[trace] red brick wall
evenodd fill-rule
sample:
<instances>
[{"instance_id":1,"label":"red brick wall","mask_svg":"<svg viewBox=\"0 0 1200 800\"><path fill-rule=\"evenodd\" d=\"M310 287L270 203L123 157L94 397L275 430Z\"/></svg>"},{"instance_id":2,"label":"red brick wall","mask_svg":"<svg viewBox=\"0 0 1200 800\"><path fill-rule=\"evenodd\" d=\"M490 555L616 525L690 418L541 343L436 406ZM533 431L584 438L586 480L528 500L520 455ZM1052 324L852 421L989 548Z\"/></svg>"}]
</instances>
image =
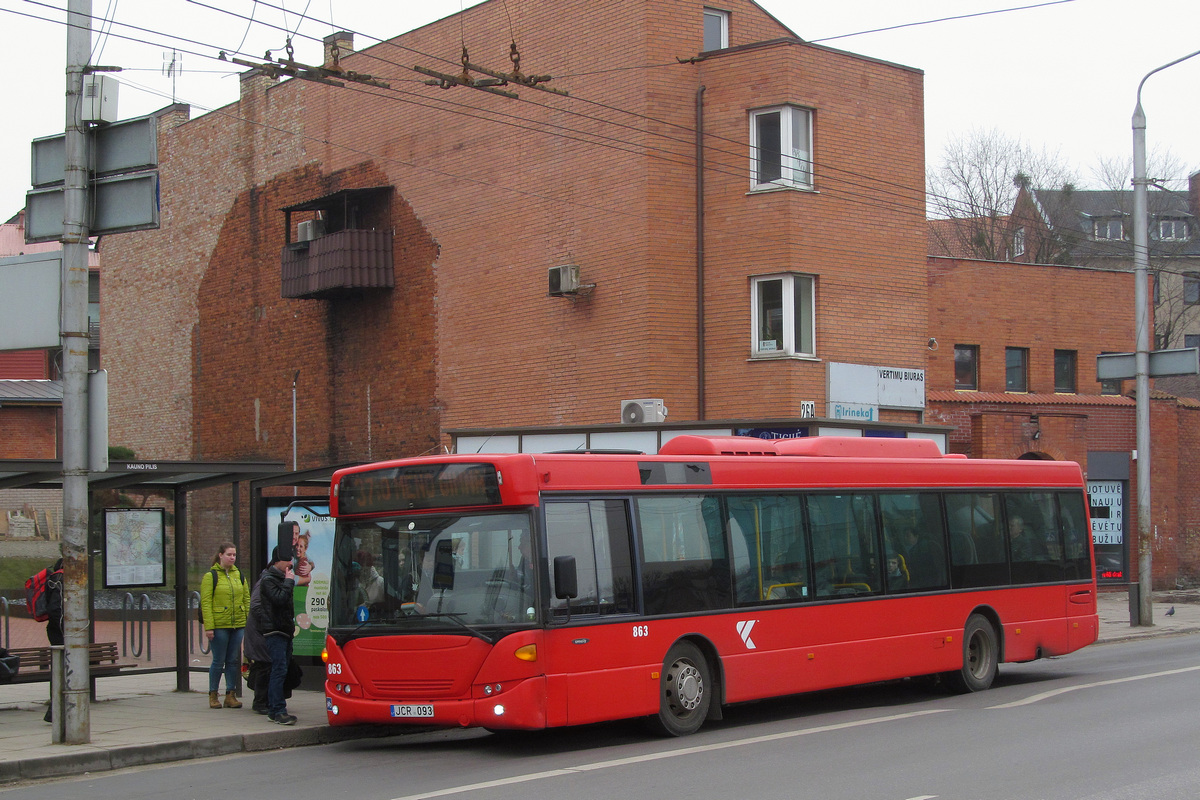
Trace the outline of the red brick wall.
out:
<instances>
[{"instance_id":1,"label":"red brick wall","mask_svg":"<svg viewBox=\"0 0 1200 800\"><path fill-rule=\"evenodd\" d=\"M1077 393L1097 395L1099 386L1095 379L1096 356L1103 352L1123 352L1131 349L1134 338L1133 306L1127 300L1133 293L1133 276L1127 272L1091 270L1081 268L930 258L928 334L938 340L937 350L928 353L927 389L954 389L954 345L979 345L979 391L1005 392L1005 347L1029 348L1029 393L1054 393L1054 349L1077 351Z\"/></svg>"},{"instance_id":2,"label":"red brick wall","mask_svg":"<svg viewBox=\"0 0 1200 800\"><path fill-rule=\"evenodd\" d=\"M924 359L924 264L922 91L920 72L793 41L740 50L688 65L675 62L701 48L703 3L630 0L604 4L568 0L525 7L512 18L500 4L484 4L401 37L409 52L384 44L345 58L343 67L379 76L393 85L392 92L245 77L239 104L162 130L163 229L115 238L104 298L120 309L104 319L108 340L131 343L113 358L114 443L133 445L143 457L290 457L291 375L299 368L300 464L419 453L437 445L440 431L454 427L616 422L623 398L664 397L675 420L698 416L694 134L697 92L704 86L706 213L705 371L707 416L788 416L805 400L823 401L829 359L919 367ZM282 206L319 196L342 174L349 185L395 186L398 266L396 290L354 302L278 298ZM817 275L818 361L750 363L749 276L784 269ZM814 107L817 192L779 192L749 196L749 109L786 102ZM427 87L407 66L414 63L456 73L464 37L472 61L504 69L515 29L526 73L552 73L570 99L517 87L520 102L460 88L445 91ZM731 43L735 48L790 35L751 2L732 3ZM547 268L576 263L592 293L576 299L546 297ZM896 184L915 190L897 199Z\"/></svg>"},{"instance_id":3,"label":"red brick wall","mask_svg":"<svg viewBox=\"0 0 1200 800\"><path fill-rule=\"evenodd\" d=\"M288 300L280 297L280 253L286 239L280 207L345 189L386 185L387 179L374 166L365 164L327 177L312 167L280 176L260 189L243 193L232 206L200 285L199 321L194 334L194 412L197 457L266 459L291 449L292 378L298 368L296 428L299 461L306 465L341 463L425 451L438 445L438 413L434 406L435 370L432 269L437 247L403 198L393 197L387 227L394 231L395 290L370 290L355 296L331 300Z\"/></svg>"},{"instance_id":4,"label":"red brick wall","mask_svg":"<svg viewBox=\"0 0 1200 800\"><path fill-rule=\"evenodd\" d=\"M1180 580L1190 587L1200 585L1200 493L1197 489L1197 477L1200 473L1200 404L1195 401L1183 401L1178 409L1177 468L1177 480L1172 492L1179 501L1179 519L1177 548Z\"/></svg>"},{"instance_id":5,"label":"red brick wall","mask_svg":"<svg viewBox=\"0 0 1200 800\"><path fill-rule=\"evenodd\" d=\"M53 459L61 457L59 450L60 409L56 407L23 407L9 405L0 410L0 458L13 459Z\"/></svg>"}]
</instances>

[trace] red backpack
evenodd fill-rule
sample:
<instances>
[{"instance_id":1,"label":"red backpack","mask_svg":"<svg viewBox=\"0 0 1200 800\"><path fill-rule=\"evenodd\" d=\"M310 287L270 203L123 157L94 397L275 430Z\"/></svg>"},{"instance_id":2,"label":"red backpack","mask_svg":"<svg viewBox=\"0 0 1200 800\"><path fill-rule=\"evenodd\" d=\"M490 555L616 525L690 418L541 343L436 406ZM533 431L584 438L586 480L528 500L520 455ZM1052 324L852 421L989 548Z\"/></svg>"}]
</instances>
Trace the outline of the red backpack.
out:
<instances>
[{"instance_id":1,"label":"red backpack","mask_svg":"<svg viewBox=\"0 0 1200 800\"><path fill-rule=\"evenodd\" d=\"M61 589L62 573L61 566L56 570L51 567L46 567L27 579L25 583L27 609L35 621L42 622L48 621L51 613L49 591Z\"/></svg>"}]
</instances>

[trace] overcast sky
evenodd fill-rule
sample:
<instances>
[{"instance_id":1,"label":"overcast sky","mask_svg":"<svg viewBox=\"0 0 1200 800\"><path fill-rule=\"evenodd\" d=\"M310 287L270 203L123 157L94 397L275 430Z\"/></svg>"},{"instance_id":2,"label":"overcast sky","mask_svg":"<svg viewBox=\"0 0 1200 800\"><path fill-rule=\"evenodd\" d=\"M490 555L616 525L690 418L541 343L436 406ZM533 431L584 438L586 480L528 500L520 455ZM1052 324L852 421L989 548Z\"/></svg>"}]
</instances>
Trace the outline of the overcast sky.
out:
<instances>
[{"instance_id":1,"label":"overcast sky","mask_svg":"<svg viewBox=\"0 0 1200 800\"><path fill-rule=\"evenodd\" d=\"M995 129L1034 147L1060 153L1086 183L1098 159L1130 159L1132 114L1139 80L1150 70L1200 49L1200 0L1065 0L1055 3L1013 0L760 0L762 6L804 39L924 70L927 163L937 165L947 141L974 131ZM143 29L114 25L110 32L144 41L136 42L93 33L94 64L121 66L119 118L140 117L176 100L193 105L193 116L236 100L238 80L215 56L222 49L261 56L270 47L282 56L283 29L296 30L295 59L305 63L321 63L320 38L337 28L355 31L358 48L373 43L369 37L388 38L477 4L467 0L160 0L93 0L93 14ZM0 0L0 29L5 30L6 114L0 132L6 166L0 172L0 219L6 220L22 207L29 184L29 142L34 138L63 132L66 0ZM1199 56L1152 76L1142 93L1149 149L1170 152L1187 172L1200 171L1200 60ZM181 73L172 78L163 74L172 46L182 51ZM511 13L519 17L521 5L539 0L506 0ZM282 7L315 18L307 22Z\"/></svg>"}]
</instances>

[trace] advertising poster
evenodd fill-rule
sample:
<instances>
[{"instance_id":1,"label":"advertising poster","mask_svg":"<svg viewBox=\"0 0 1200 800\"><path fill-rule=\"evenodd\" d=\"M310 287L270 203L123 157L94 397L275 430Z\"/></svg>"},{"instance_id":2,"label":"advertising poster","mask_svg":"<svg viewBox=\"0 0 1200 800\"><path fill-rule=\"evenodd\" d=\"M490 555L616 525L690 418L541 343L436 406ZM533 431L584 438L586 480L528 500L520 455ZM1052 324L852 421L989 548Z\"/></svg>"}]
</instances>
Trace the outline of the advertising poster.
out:
<instances>
[{"instance_id":1,"label":"advertising poster","mask_svg":"<svg viewBox=\"0 0 1200 800\"><path fill-rule=\"evenodd\" d=\"M1125 522L1124 503L1125 481L1087 481L1092 532L1098 581L1126 581L1125 557L1126 547L1124 532Z\"/></svg>"},{"instance_id":2,"label":"advertising poster","mask_svg":"<svg viewBox=\"0 0 1200 800\"><path fill-rule=\"evenodd\" d=\"M266 509L268 558L271 550L279 544L279 522L291 523L292 546L294 555L293 566L297 577L294 598L295 632L293 647L294 655L319 656L325 643L325 635L328 624L328 600L333 554L334 519L328 514L328 503L302 501L304 506L280 499L268 502Z\"/></svg>"}]
</instances>

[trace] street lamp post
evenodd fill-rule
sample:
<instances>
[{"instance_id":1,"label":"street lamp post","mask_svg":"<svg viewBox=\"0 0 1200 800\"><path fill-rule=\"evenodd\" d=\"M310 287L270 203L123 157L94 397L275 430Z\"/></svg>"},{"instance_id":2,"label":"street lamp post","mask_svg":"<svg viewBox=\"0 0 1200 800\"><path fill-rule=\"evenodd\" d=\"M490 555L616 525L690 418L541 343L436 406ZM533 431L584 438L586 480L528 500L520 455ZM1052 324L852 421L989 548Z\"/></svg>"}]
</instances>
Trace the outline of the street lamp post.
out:
<instances>
[{"instance_id":1,"label":"street lamp post","mask_svg":"<svg viewBox=\"0 0 1200 800\"><path fill-rule=\"evenodd\" d=\"M1146 119L1141 103L1141 91L1149 77L1176 64L1200 54L1196 51L1149 71L1138 84L1136 105L1132 116L1134 205L1133 210L1133 248L1134 252L1136 349L1135 359L1136 399L1136 463L1139 558L1139 623L1144 626L1152 626L1152 537L1151 508L1149 359L1151 349L1148 294L1148 229L1146 158Z\"/></svg>"}]
</instances>

